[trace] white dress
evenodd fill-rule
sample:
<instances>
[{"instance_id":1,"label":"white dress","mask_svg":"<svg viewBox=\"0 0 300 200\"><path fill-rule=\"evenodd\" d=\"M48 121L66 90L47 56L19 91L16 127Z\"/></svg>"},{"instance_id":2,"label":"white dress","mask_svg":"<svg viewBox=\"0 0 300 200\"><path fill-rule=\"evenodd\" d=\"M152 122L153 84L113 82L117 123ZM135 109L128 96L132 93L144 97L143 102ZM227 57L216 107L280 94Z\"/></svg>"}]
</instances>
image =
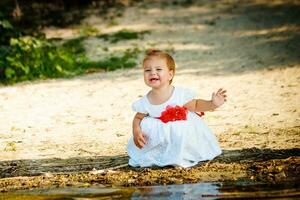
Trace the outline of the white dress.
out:
<instances>
[{"instance_id":1,"label":"white dress","mask_svg":"<svg viewBox=\"0 0 300 200\"><path fill-rule=\"evenodd\" d=\"M147 144L141 149L135 146L132 136L130 139L127 146L127 151L130 158L129 161L129 165L135 167L166 166L170 165L174 166L189 167L195 165L200 161L210 160L221 154L221 150L219 145L215 136L199 116L193 112L188 111L187 120L182 120L172 121L165 123L158 119L167 106L182 106L193 99L194 99L194 93L187 89L176 87L175 86L172 95L165 103L158 105L154 105L150 103L146 95L132 104L132 109L136 112L148 114L141 122L140 126L144 134L147 135Z\"/></svg>"}]
</instances>

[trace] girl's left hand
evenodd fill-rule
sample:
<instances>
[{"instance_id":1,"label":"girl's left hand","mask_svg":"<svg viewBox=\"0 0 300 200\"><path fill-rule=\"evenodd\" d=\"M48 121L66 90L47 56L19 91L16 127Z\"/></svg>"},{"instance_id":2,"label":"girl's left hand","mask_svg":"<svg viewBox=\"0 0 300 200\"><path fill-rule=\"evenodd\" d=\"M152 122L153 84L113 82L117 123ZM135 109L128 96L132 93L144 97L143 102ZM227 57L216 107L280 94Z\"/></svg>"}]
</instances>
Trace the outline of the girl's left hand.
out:
<instances>
[{"instance_id":1,"label":"girl's left hand","mask_svg":"<svg viewBox=\"0 0 300 200\"><path fill-rule=\"evenodd\" d=\"M212 103L217 107L221 106L225 102L227 101L226 97L227 97L226 92L227 91L221 88L215 93L215 91L212 95Z\"/></svg>"}]
</instances>

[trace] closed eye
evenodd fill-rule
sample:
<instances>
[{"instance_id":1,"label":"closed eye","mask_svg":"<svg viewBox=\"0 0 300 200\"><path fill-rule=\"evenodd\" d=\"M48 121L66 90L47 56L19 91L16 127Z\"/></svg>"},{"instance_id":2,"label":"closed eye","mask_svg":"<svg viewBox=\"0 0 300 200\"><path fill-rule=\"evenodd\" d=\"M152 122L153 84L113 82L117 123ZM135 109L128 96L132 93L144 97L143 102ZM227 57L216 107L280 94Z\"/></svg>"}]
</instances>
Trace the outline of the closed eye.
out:
<instances>
[{"instance_id":1,"label":"closed eye","mask_svg":"<svg viewBox=\"0 0 300 200\"><path fill-rule=\"evenodd\" d=\"M152 70L149 69L147 69L143 71L147 72L150 72Z\"/></svg>"}]
</instances>

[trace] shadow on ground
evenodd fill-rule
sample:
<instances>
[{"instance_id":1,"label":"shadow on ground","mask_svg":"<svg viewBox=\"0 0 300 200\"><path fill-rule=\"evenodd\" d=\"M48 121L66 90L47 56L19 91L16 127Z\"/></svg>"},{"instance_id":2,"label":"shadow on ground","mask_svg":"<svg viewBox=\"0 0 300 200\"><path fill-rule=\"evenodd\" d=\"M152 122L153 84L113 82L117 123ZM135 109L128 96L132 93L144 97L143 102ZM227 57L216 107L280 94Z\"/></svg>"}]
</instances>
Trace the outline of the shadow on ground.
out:
<instances>
[{"instance_id":1,"label":"shadow on ground","mask_svg":"<svg viewBox=\"0 0 300 200\"><path fill-rule=\"evenodd\" d=\"M118 156L110 156L88 157L75 157L67 159L53 158L48 159L32 160L22 160L4 161L0 162L0 178L22 176L35 176L47 173L62 173L81 172L85 172L95 170L111 168L126 164L128 161L128 157L124 155Z\"/></svg>"},{"instance_id":2,"label":"shadow on ground","mask_svg":"<svg viewBox=\"0 0 300 200\"><path fill-rule=\"evenodd\" d=\"M183 184L205 182L234 182L247 183L252 182L272 184L295 184L300 181L300 149L265 149L249 148L251 149L233 150L225 150L222 155L211 161L201 163L191 168L170 167L158 168L132 168L127 165L128 157L124 156L102 157L91 157L63 159L2 161L0 164L1 175L0 184L0 192L5 192L17 190L23 190L35 188L45 189L49 188L70 187L79 187L120 186L124 187L158 185Z\"/></svg>"},{"instance_id":3,"label":"shadow on ground","mask_svg":"<svg viewBox=\"0 0 300 200\"><path fill-rule=\"evenodd\" d=\"M19 176L33 176L42 175L48 173L56 173L60 174L69 173L90 172L94 170L112 169L116 169L120 170L125 169L137 170L138 171L146 169L144 168L132 168L127 165L128 161L128 156L124 155L119 155L117 156L110 156L88 157L77 157L66 159L56 159L58 158L35 160L22 160L4 161L0 162L0 178L14 177ZM233 164L251 162L262 162L274 159L284 159L295 156L298 157L300 156L300 149L296 148L292 149L269 149L247 148L249 149L235 150L224 150L222 155L211 161L208 163L220 163ZM201 162L196 166L200 166L209 162ZM155 168L155 167L151 169L166 169L164 168Z\"/></svg>"}]
</instances>

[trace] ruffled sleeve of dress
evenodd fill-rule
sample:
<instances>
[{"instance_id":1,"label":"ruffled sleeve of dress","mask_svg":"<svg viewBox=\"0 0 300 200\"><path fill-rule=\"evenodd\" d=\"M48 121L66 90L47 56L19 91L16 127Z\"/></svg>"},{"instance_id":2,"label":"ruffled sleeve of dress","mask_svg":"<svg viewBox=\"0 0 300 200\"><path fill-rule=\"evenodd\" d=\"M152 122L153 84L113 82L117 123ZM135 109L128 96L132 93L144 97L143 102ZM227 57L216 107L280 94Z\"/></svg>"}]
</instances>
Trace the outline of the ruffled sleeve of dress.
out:
<instances>
[{"instance_id":1,"label":"ruffled sleeve of dress","mask_svg":"<svg viewBox=\"0 0 300 200\"><path fill-rule=\"evenodd\" d=\"M195 98L195 92L189 89L183 88L179 88L179 97L181 106L184 105Z\"/></svg>"},{"instance_id":2,"label":"ruffled sleeve of dress","mask_svg":"<svg viewBox=\"0 0 300 200\"><path fill-rule=\"evenodd\" d=\"M140 99L134 102L133 102L132 106L132 110L136 112L144 114L148 114L147 109L146 111L145 101L145 97L144 97Z\"/></svg>"}]
</instances>

